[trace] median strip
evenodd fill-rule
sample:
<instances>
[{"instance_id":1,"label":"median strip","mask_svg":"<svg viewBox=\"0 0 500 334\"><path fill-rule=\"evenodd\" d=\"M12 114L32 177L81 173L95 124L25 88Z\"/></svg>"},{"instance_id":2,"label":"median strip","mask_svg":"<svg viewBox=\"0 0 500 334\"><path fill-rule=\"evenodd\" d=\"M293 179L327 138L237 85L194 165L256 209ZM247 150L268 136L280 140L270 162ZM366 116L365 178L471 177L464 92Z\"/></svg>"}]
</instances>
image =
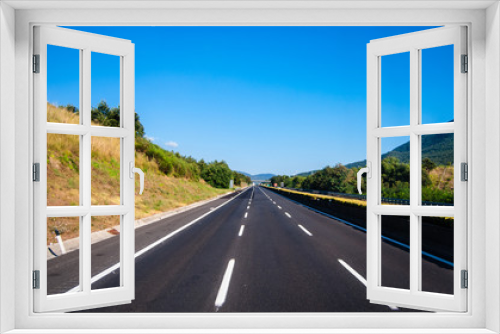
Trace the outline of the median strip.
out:
<instances>
[{"instance_id":1,"label":"median strip","mask_svg":"<svg viewBox=\"0 0 500 334\"><path fill-rule=\"evenodd\" d=\"M215 305L218 309L219 308L223 305L226 299L227 294L232 274L234 267L235 260L231 259L229 262L226 270L220 287L215 301Z\"/></svg>"}]
</instances>

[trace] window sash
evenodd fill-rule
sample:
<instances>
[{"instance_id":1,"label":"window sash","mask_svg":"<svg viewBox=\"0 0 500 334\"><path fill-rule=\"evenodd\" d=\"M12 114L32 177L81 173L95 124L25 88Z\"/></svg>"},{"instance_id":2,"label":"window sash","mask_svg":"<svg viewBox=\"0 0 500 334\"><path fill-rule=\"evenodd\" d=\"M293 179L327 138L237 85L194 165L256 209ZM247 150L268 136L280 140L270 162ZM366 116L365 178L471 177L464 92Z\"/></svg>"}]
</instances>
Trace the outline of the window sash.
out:
<instances>
[{"instance_id":1,"label":"window sash","mask_svg":"<svg viewBox=\"0 0 500 334\"><path fill-rule=\"evenodd\" d=\"M461 270L467 270L467 190L466 183L460 181L460 173L454 173L454 192L455 202L453 207L429 207L421 205L421 135L427 134L454 133L454 164L460 166L460 162L467 162L467 126L466 122L467 94L467 76L460 73L460 65L461 55L467 53L465 40L467 28L456 26L435 29L376 40L369 43L367 49L367 159L372 165L371 178L367 178L367 298L375 303L429 310L440 310L465 312L467 308L467 289L461 289ZM421 78L420 68L421 50L454 44L454 123L420 124ZM421 216L441 216L454 217L454 292L452 296L420 291L422 279L421 259L422 251ZM381 57L402 52L410 52L410 126L381 128ZM410 290L403 290L381 286L381 273L382 269L381 252L382 239L381 230L381 215L404 215L410 217ZM402 206L381 206L381 138L390 136L410 136L410 205Z\"/></svg>"},{"instance_id":2,"label":"window sash","mask_svg":"<svg viewBox=\"0 0 500 334\"><path fill-rule=\"evenodd\" d=\"M33 289L35 312L71 311L130 302L134 297L134 195L135 181L129 177L130 162L134 166L135 146L134 86L134 45L129 41L61 28L42 27L34 29L34 54L40 54L40 72L34 75L34 161L40 163L40 182L34 183L34 257L33 270L40 270L40 289ZM47 122L47 45L53 45L80 50L80 124L56 124ZM46 244L47 232L46 227L47 217L80 217L79 256L79 281L80 291L54 295L47 295L47 255ZM80 201L79 206L47 207L47 133L78 135L80 139ZM91 55L92 51L120 56L120 95L121 128L91 126ZM98 290L91 290L91 216L120 215L120 287ZM120 139L120 205L101 206L91 204L91 141L93 136L115 137Z\"/></svg>"}]
</instances>

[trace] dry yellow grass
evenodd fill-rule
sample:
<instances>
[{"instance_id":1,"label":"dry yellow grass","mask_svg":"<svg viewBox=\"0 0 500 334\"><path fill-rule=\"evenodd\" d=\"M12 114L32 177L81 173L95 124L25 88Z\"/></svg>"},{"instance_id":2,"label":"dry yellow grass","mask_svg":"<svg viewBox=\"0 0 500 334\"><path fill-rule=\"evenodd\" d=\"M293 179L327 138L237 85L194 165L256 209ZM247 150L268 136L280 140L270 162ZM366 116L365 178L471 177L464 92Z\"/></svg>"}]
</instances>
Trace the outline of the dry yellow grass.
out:
<instances>
[{"instance_id":1,"label":"dry yellow grass","mask_svg":"<svg viewBox=\"0 0 500 334\"><path fill-rule=\"evenodd\" d=\"M136 153L136 166L142 169L145 174L145 189L143 195L136 196L136 219L142 218L226 193L228 189L215 189L201 180L197 182L167 176L160 171L155 161L150 161L143 153ZM79 136L49 134L47 138L47 205L52 206L72 206L79 205ZM116 138L92 137L92 171L91 204L96 205L111 205L120 203L120 140ZM47 218L47 243L56 242L54 230L59 230L63 239L73 238L79 236L79 219L74 217L64 217L60 218ZM61 107L56 107L48 104L48 121L78 124L78 116ZM92 231L103 230L119 224L119 217L113 216L92 217ZM139 180L136 176L136 195L139 191Z\"/></svg>"},{"instance_id":2,"label":"dry yellow grass","mask_svg":"<svg viewBox=\"0 0 500 334\"><path fill-rule=\"evenodd\" d=\"M439 166L430 171L429 175L433 183L433 187L442 190L450 190L454 189L454 166Z\"/></svg>"}]
</instances>

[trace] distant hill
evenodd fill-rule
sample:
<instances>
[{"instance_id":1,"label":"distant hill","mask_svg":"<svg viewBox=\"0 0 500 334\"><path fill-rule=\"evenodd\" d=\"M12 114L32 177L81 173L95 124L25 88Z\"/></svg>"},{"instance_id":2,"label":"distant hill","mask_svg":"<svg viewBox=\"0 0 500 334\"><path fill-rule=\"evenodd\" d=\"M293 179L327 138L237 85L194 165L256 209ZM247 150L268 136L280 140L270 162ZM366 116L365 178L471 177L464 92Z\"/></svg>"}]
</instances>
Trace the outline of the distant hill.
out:
<instances>
[{"instance_id":1,"label":"distant hill","mask_svg":"<svg viewBox=\"0 0 500 334\"><path fill-rule=\"evenodd\" d=\"M270 180L275 174L268 173L264 173L262 174L250 175L252 181L255 180Z\"/></svg>"},{"instance_id":2,"label":"distant hill","mask_svg":"<svg viewBox=\"0 0 500 334\"><path fill-rule=\"evenodd\" d=\"M422 156L423 158L427 157L433 161L436 165L444 165L453 164L454 144L454 134L437 134L435 135L424 135L422 141ZM382 159L389 157L397 157L402 162L409 163L409 154L410 144L409 141L382 155ZM348 168L357 167L362 167L366 166L366 160L355 162L344 165Z\"/></svg>"},{"instance_id":3,"label":"distant hill","mask_svg":"<svg viewBox=\"0 0 500 334\"><path fill-rule=\"evenodd\" d=\"M250 177L252 181L257 180L270 180L275 174L268 173L264 173L253 175L250 174L245 172L240 171L236 171L239 173Z\"/></svg>"}]
</instances>

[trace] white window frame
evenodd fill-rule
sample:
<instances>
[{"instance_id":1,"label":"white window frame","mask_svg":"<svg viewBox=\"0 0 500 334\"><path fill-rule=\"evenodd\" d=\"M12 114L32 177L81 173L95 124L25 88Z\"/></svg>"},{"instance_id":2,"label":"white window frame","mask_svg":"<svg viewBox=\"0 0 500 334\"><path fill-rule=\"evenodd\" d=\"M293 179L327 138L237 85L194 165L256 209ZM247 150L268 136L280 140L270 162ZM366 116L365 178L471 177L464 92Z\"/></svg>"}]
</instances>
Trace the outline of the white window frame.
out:
<instances>
[{"instance_id":1,"label":"white window frame","mask_svg":"<svg viewBox=\"0 0 500 334\"><path fill-rule=\"evenodd\" d=\"M467 204L467 182L461 180L460 169L461 163L467 163L467 129L466 125L467 105L467 73L462 73L461 65L462 55L467 55L466 27L458 26L443 27L374 40L367 45L367 164L371 168L367 183L367 298L374 303L400 306L425 310L439 310L463 312L467 309L467 290L461 287L461 270L467 270ZM454 121L445 123L423 124L421 107L422 89L421 70L422 50L447 45L453 45L452 65L454 77L453 83L454 97ZM445 217L454 217L453 236L454 241L453 294L449 295L422 291L422 220L424 216ZM422 146L421 135L454 133L454 158L456 170L454 174L454 206L422 206L421 177ZM382 127L381 93L384 88L381 78L383 72L382 61L383 56L398 54L409 52L409 88L410 104L408 125ZM400 289L382 286L382 216L405 216L409 217L409 261L409 289ZM381 164L382 149L381 145L383 138L408 136L410 140L410 205L382 205Z\"/></svg>"},{"instance_id":2,"label":"white window frame","mask_svg":"<svg viewBox=\"0 0 500 334\"><path fill-rule=\"evenodd\" d=\"M0 172L1 245L0 254L1 331L16 329L16 333L35 333L37 329L63 329L66 334L73 328L87 328L89 333L101 333L112 330L137 328L142 322L144 327L135 331L141 333L146 328L164 329L171 333L182 328L192 328L194 333L224 328L226 332L236 332L238 328L249 328L256 332L271 332L286 328L301 328L300 332L324 330L339 332L347 328L358 328L360 333L391 332L404 333L455 332L462 328L465 333L491 333L500 331L499 312L500 308L499 263L500 176L498 172L500 161L499 111L500 71L500 13L497 2L445 1L422 2L404 1L393 2L373 1L369 3L340 1L324 2L310 1L284 2L265 2L226 4L215 1L178 3L174 2L154 3L144 0L142 5L136 2L82 1L72 5L67 2L26 2L8 1L0 4L0 70L1 120L8 123L0 123L0 152L2 158L15 159L15 165L2 161ZM468 132L472 134L469 142L470 162L469 204L468 213L470 242L468 246L470 278L468 293L469 307L467 313L407 314L347 314L343 313L313 314L119 314L115 315L99 314L34 314L30 284L32 261L27 261L32 243L32 211L30 174L32 150L32 78L29 72L32 40L32 27L36 24L81 25L361 25L429 25L464 24L468 26L470 66L468 102ZM3 185L15 185L15 212L9 211L7 198L11 191ZM15 127L15 147L3 136L10 133L5 124ZM144 10L124 9L119 6L142 6ZM12 91L11 84L15 81L15 99L6 95ZM8 114L7 107L15 109L15 118ZM6 218L14 218L15 225L10 223ZM15 182L10 179L15 169ZM9 5L19 8L15 13ZM16 237L7 236L10 231Z\"/></svg>"},{"instance_id":3,"label":"white window frame","mask_svg":"<svg viewBox=\"0 0 500 334\"><path fill-rule=\"evenodd\" d=\"M34 201L34 269L39 271L39 288L34 290L34 312L71 311L127 303L134 299L135 285L135 230L134 226L135 216L134 180L130 176L135 163L134 46L131 41L57 27L35 26L34 31L34 53L39 55L39 73L33 74L34 96L34 162L39 164L40 180L33 185ZM47 45L71 48L79 53L80 62L80 124L47 123ZM48 217L78 217L80 221L79 248L79 282L78 291L51 295L47 295L47 258L46 245L47 235L46 222ZM47 134L78 135L80 141L79 206L47 206ZM119 261L120 285L114 288L91 290L91 216L113 216L120 216L120 251ZM120 127L93 126L91 118L92 53L96 52L119 57ZM92 168L91 147L93 137L110 137L120 140L120 205L91 205L91 188Z\"/></svg>"}]
</instances>

